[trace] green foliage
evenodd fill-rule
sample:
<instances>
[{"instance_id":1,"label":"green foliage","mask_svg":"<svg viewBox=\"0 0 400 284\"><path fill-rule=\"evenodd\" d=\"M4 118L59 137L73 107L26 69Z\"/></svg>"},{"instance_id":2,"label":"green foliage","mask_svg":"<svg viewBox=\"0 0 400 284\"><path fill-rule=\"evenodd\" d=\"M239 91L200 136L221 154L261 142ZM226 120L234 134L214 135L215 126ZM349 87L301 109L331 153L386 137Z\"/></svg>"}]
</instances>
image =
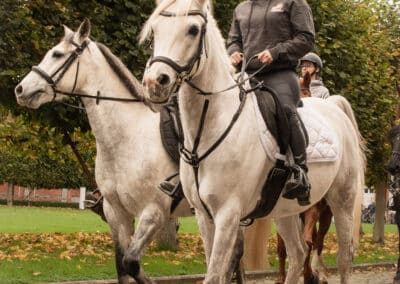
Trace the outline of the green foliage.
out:
<instances>
[{"instance_id":1,"label":"green foliage","mask_svg":"<svg viewBox=\"0 0 400 284\"><path fill-rule=\"evenodd\" d=\"M348 98L354 108L361 132L367 143L368 151L368 183L372 184L387 177L384 166L388 159L389 149L386 138L386 134L395 113L399 94L395 87L400 78L396 71L398 65L399 41L399 11L393 3L389 5L388 1L374 1L370 0L358 1L338 1L334 0L326 1L314 0L309 2L313 10L317 35L316 40L316 50L324 61L323 80L333 94L341 94ZM396 37L393 33L397 33Z\"/></svg>"},{"instance_id":2,"label":"green foliage","mask_svg":"<svg viewBox=\"0 0 400 284\"><path fill-rule=\"evenodd\" d=\"M30 140L35 136L33 132L21 135L32 142L23 143L23 147L34 148L33 144L40 141L48 141L41 146L51 153L63 152L48 143L52 138L47 134L52 128L55 133L67 132L71 134L80 129L82 133L90 129L85 113L57 105L43 106L40 110L30 111L16 106L13 91L15 84L29 71L31 66L37 64L49 48L59 41L63 33L63 23L75 30L84 18L89 18L92 23L92 37L108 46L117 55L139 79L150 53L148 46L139 46L137 40L141 27L154 7L154 1L142 0L90 0L86 1L74 0L2 0L0 4L0 58L0 104L12 111L13 116L23 114L21 123L38 123L47 127L39 128L36 136L42 137ZM395 85L400 81L398 71L400 48L400 22L399 1L351 0L308 0L313 12L316 29L316 52L320 54L324 62L324 81L333 94L342 94L352 103L362 134L366 139L369 150L368 157L369 166L368 183L373 185L378 180L387 176L383 166L388 159L389 150L385 134L396 111L399 92ZM231 0L229 1L213 1L215 17L225 37L228 33L234 7L241 1ZM93 155L88 155L88 165L93 166ZM80 139L82 145L90 144L90 137L89 140ZM25 150L15 148L20 155ZM74 137L79 140L79 134Z\"/></svg>"}]
</instances>

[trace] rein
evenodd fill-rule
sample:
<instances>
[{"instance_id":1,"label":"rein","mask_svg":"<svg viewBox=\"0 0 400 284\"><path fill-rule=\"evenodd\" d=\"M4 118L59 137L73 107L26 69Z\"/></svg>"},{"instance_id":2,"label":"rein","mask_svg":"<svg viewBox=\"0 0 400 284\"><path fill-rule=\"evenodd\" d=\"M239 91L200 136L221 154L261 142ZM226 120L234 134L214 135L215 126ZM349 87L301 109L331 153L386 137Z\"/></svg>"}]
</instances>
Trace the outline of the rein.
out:
<instances>
[{"instance_id":1,"label":"rein","mask_svg":"<svg viewBox=\"0 0 400 284\"><path fill-rule=\"evenodd\" d=\"M65 95L71 97L88 98L95 99L98 105L100 100L105 100L125 102L144 102L144 98L139 97L137 93L130 93L136 98L118 98L105 96L101 96L99 91L97 91L97 95L92 95L79 93L75 92L77 82L79 73L79 61L78 59L76 70L74 82L72 89L70 92L63 91L58 89L57 85L61 80L72 65L79 57L88 46L90 42L89 40L85 40L81 45L79 45L73 41L71 42L76 48L72 53L60 67L54 72L50 75L38 66L33 66L32 71L36 73L42 77L51 87L53 91L53 102L55 101L57 94ZM59 73L60 73L56 79L53 78ZM65 104L68 106L75 107L71 105Z\"/></svg>"},{"instance_id":2,"label":"rein","mask_svg":"<svg viewBox=\"0 0 400 284\"><path fill-rule=\"evenodd\" d=\"M179 127L179 150L182 160L191 166L193 170L198 195L203 207L212 221L212 215L204 201L200 198L199 189L199 172L200 162L209 156L223 141L227 137L240 115L244 107L246 100L246 94L260 88L260 84L246 91L243 87L244 83L252 78L263 69L267 66L265 64L258 70L250 76L243 80L244 74L247 64L243 64L242 71L239 79L235 84L217 92L206 92L201 89L191 82L193 69L197 62L197 70L198 70L203 52L203 45L205 49L205 38L207 19L206 14L197 10L193 10L185 14L191 16L201 16L204 20L201 30L200 40L197 50L186 65L181 66L168 57L161 56L157 56L151 59L148 64L148 69L154 62L161 62L171 67L177 73L178 77L172 92L178 92L182 83L185 82L192 88L198 91L198 94L205 96L219 94L235 88L239 88L241 101L229 124L217 140L201 155L198 152L209 104L209 100L205 99L192 150L187 149L184 145L184 137L183 130L181 126L181 118L179 112L177 114L177 123ZM165 17L177 17L182 15L164 11L159 14ZM174 103L177 104L177 98L173 95ZM249 62L258 56L254 55Z\"/></svg>"},{"instance_id":3,"label":"rein","mask_svg":"<svg viewBox=\"0 0 400 284\"><path fill-rule=\"evenodd\" d=\"M201 27L200 40L196 51L186 65L180 65L168 57L162 56L156 56L151 58L147 65L148 69L154 62L160 62L165 64L171 67L178 74L178 78L173 89L174 89L176 93L183 81L190 81L192 72L195 65L197 64L196 70L198 70L200 65L200 60L203 53L203 47L204 47L206 58L207 54L205 46L205 38L207 22L207 18L206 14L199 10L191 10L186 14L182 14L182 15L166 11L161 12L160 15L166 17L191 16L200 16L204 21Z\"/></svg>"}]
</instances>

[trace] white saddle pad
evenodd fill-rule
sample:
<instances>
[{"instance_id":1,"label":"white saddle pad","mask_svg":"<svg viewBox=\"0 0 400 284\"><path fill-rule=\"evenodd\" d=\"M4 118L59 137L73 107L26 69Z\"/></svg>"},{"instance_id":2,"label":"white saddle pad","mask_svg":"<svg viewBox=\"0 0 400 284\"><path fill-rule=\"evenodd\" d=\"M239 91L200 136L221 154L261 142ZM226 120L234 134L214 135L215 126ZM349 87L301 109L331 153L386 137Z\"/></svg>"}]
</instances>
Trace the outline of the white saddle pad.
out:
<instances>
[{"instance_id":1,"label":"white saddle pad","mask_svg":"<svg viewBox=\"0 0 400 284\"><path fill-rule=\"evenodd\" d=\"M297 109L307 130L309 138L309 145L307 149L307 163L337 161L339 154L339 148L338 139L336 135L329 127L324 117L319 113L310 107L305 106ZM274 161L276 156L279 152L278 146L274 138L267 128L267 127L259 109L256 97L254 93L249 94L253 102L255 114L257 118L257 122L259 130L259 137L268 157Z\"/></svg>"}]
</instances>

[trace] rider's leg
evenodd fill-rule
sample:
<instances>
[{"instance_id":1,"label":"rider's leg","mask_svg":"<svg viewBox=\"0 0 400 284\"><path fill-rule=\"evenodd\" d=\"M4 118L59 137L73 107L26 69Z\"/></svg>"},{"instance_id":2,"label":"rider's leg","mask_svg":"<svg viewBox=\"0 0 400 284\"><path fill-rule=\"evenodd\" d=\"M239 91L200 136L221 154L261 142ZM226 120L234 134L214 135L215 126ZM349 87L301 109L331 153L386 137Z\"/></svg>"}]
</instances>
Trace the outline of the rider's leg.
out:
<instances>
[{"instance_id":1,"label":"rider's leg","mask_svg":"<svg viewBox=\"0 0 400 284\"><path fill-rule=\"evenodd\" d=\"M309 191L310 187L308 182L307 173L308 169L306 165L306 159L307 135L300 118L296 111L300 98L300 88L297 74L291 70L281 70L259 76L259 79L263 80L264 84L277 92L277 98L288 116L290 131L290 136L289 145L293 154L294 162L296 164L293 168L293 173L285 186L283 196L287 198L297 198L300 205L309 205ZM280 128L285 127L278 125L278 132L281 132Z\"/></svg>"},{"instance_id":2,"label":"rider's leg","mask_svg":"<svg viewBox=\"0 0 400 284\"><path fill-rule=\"evenodd\" d=\"M310 192L310 185L308 181L307 175L308 169L306 163L306 152L307 142L306 133L304 133L302 125L298 113L294 110L287 111L288 115L289 122L291 129L291 134L290 145L293 155L294 161L296 165L293 169L293 173L288 180L284 188L283 197L291 199L297 198L300 205L306 205L310 204L309 198Z\"/></svg>"}]
</instances>

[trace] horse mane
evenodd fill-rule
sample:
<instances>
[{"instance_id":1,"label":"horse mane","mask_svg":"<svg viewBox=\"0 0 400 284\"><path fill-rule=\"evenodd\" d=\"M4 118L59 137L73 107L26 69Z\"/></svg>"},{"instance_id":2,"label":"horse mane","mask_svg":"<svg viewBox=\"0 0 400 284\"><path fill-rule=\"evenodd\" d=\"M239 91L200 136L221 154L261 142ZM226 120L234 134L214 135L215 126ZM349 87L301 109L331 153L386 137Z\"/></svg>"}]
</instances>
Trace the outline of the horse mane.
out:
<instances>
[{"instance_id":1,"label":"horse mane","mask_svg":"<svg viewBox=\"0 0 400 284\"><path fill-rule=\"evenodd\" d=\"M122 62L119 58L112 53L108 47L101 43L96 42L96 44L99 49L112 69L134 97L139 98L141 97L139 90L141 91L141 86L139 82Z\"/></svg>"},{"instance_id":2,"label":"horse mane","mask_svg":"<svg viewBox=\"0 0 400 284\"><path fill-rule=\"evenodd\" d=\"M299 80L301 90L300 95L302 97L311 97L310 85L311 83L311 76L309 72L306 72L306 73L303 78L302 76Z\"/></svg>"},{"instance_id":3,"label":"horse mane","mask_svg":"<svg viewBox=\"0 0 400 284\"><path fill-rule=\"evenodd\" d=\"M139 43L142 44L146 39L150 38L150 37L152 33L152 29L151 27L152 25L160 14L162 12L170 6L176 2L176 0L163 0L155 9L148 19L144 25L140 34ZM193 1L188 1L177 6L177 13L187 14L191 5Z\"/></svg>"}]
</instances>

